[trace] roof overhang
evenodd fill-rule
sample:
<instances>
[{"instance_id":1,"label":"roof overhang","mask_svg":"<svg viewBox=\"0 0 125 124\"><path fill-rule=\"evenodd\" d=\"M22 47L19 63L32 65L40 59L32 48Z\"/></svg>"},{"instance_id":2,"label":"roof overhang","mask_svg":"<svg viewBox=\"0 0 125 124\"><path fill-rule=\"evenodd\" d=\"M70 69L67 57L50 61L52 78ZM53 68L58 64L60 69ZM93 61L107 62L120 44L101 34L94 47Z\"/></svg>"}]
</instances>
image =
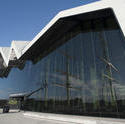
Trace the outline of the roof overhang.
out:
<instances>
[{"instance_id":1,"label":"roof overhang","mask_svg":"<svg viewBox=\"0 0 125 124\"><path fill-rule=\"evenodd\" d=\"M12 41L11 46L12 47L0 47L0 77L7 77L12 67L17 67L21 69L22 69L25 62L26 61L20 60L19 61L19 57L22 55L22 51L26 46L29 42L27 41ZM14 50L14 54L13 52Z\"/></svg>"},{"instance_id":2,"label":"roof overhang","mask_svg":"<svg viewBox=\"0 0 125 124\"><path fill-rule=\"evenodd\" d=\"M11 46L12 47L0 47L0 53L3 60L5 64L5 67L8 67L10 62L14 61L18 60L21 55L22 57L22 51L26 46L29 42L30 41L12 41ZM13 52L14 50L14 54ZM16 60L15 59L16 57Z\"/></svg>"},{"instance_id":3,"label":"roof overhang","mask_svg":"<svg viewBox=\"0 0 125 124\"><path fill-rule=\"evenodd\" d=\"M27 93L18 93L16 94L11 94L10 93L9 98L23 98L29 94Z\"/></svg>"},{"instance_id":4,"label":"roof overhang","mask_svg":"<svg viewBox=\"0 0 125 124\"><path fill-rule=\"evenodd\" d=\"M80 23L86 20L97 19L95 18L103 17L114 16L116 19L120 28L123 33L124 37L125 35L125 13L124 15L125 9L125 4L124 0L102 0L100 1L99 1L78 7L67 10L62 11L57 14L41 31L42 32L38 33L31 42L23 41L13 41L10 48L0 48L1 57L3 58L4 62L6 65L7 69L5 69L4 74L6 71L6 75L8 75L8 73L12 67L9 67L9 65L13 64L17 66L23 63L21 60L25 60L30 59L32 60L32 58L38 57L39 54L42 53L42 57L46 56L47 54L63 43L63 41L61 41L61 39L64 35L65 34L73 29L73 27L77 26ZM16 51L15 52L12 57L12 50ZM56 45L53 44L57 43L56 44ZM16 60L15 58L16 56Z\"/></svg>"},{"instance_id":5,"label":"roof overhang","mask_svg":"<svg viewBox=\"0 0 125 124\"><path fill-rule=\"evenodd\" d=\"M48 50L50 45L51 47L55 41L56 41L68 31L72 29L72 27L77 25L81 21L89 19L97 18L102 16L108 16L110 13L107 12L112 11L113 15L115 16L122 31L125 37L125 17L124 13L125 9L125 4L124 0L102 0L100 1L99 1L85 5L67 10L59 12L41 31L22 51L22 56L19 57L23 59L27 58L30 59L32 58L30 57L37 56L38 56L39 52L44 54L42 55L44 56L47 54L43 52L47 51L46 50L46 47ZM61 42L62 41L58 41L59 45Z\"/></svg>"}]
</instances>

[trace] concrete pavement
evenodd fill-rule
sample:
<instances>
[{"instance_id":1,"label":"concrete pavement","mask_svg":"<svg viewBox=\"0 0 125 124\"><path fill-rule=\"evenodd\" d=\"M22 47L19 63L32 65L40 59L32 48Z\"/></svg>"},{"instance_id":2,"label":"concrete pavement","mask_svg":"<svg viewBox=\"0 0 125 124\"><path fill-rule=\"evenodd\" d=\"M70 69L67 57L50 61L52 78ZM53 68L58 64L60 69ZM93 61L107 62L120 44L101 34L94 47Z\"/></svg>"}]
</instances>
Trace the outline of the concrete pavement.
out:
<instances>
[{"instance_id":1,"label":"concrete pavement","mask_svg":"<svg viewBox=\"0 0 125 124\"><path fill-rule=\"evenodd\" d=\"M67 122L67 124L71 123L80 124L125 124L125 119L108 118L97 117L83 116L70 115L62 114L60 114L47 113L33 112L29 112L27 111L22 114L25 115L27 117L33 117L43 119L48 119L46 120L51 119L49 120L63 121Z\"/></svg>"},{"instance_id":2,"label":"concrete pavement","mask_svg":"<svg viewBox=\"0 0 125 124\"><path fill-rule=\"evenodd\" d=\"M125 124L125 119L105 118L94 117L80 116L69 115L57 114L46 113L30 112L22 112L24 111L19 112L16 110L11 110L10 113L4 113L6 114L0 113L0 124Z\"/></svg>"},{"instance_id":3,"label":"concrete pavement","mask_svg":"<svg viewBox=\"0 0 125 124\"><path fill-rule=\"evenodd\" d=\"M40 119L31 117L28 117L24 116L22 112L18 112L20 113L14 113L0 114L0 124L73 124L75 123L63 122L57 121L44 119Z\"/></svg>"}]
</instances>

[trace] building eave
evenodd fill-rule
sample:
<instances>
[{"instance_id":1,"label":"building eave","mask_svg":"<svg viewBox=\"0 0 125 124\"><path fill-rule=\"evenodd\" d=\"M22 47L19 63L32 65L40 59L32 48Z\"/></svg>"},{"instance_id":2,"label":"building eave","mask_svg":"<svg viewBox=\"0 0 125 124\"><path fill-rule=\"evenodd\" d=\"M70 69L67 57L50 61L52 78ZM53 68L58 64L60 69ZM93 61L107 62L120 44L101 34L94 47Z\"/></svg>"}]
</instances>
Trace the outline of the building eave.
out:
<instances>
[{"instance_id":1,"label":"building eave","mask_svg":"<svg viewBox=\"0 0 125 124\"><path fill-rule=\"evenodd\" d=\"M39 32L41 33L38 33L30 43L23 49L22 54L25 54L31 46L32 47L39 39L39 38L43 36L55 23L59 21L59 19L61 19L71 16L82 14L95 11L104 9L108 9L108 8L112 9L121 28L124 35L125 37L125 22L124 24L125 17L124 13L125 9L125 5L124 0L117 0L119 1L115 0L116 1L110 0L103 0L99 1L78 7L66 10L59 12L45 27Z\"/></svg>"},{"instance_id":2,"label":"building eave","mask_svg":"<svg viewBox=\"0 0 125 124\"><path fill-rule=\"evenodd\" d=\"M7 66L8 66L10 59L11 54L12 52L12 48L15 52L15 54L18 60L19 58L22 54L22 51L29 42L30 41L13 41L12 40L11 45L10 47L2 47L0 48L0 52L3 58L6 65ZM6 53L5 50L8 50ZM16 45L17 44L19 45Z\"/></svg>"},{"instance_id":3,"label":"building eave","mask_svg":"<svg viewBox=\"0 0 125 124\"><path fill-rule=\"evenodd\" d=\"M14 49L16 58L17 58L16 63L16 64L18 63L17 60L26 59L27 61L27 56L31 56L31 58L35 56L38 56L39 51L38 50L40 47L40 53L46 51L44 48L45 46L48 50L49 48L47 47L50 47L56 39L57 40L73 26L75 26L79 23L75 19L75 17L80 15L80 16L82 19L83 22L84 18L88 18L88 14L90 15L91 13L91 16L89 16L89 19L94 17L96 15L92 16L94 14L92 13L102 12L99 15L103 16L103 10L105 10L109 9L113 11L113 15L116 18L120 28L124 35L125 37L125 22L124 24L125 17L124 13L125 9L125 5L124 0L102 0L100 1L99 1L78 7L62 11L57 14L38 34L34 37L32 41L28 42L29 41L12 41L11 47L7 49L9 49L9 54L8 52L6 57L5 53L3 51L1 47L0 50L0 51L6 65L8 67L11 62L13 63L13 61L10 61L11 53L12 53L12 49ZM82 15L84 16L81 16Z\"/></svg>"}]
</instances>

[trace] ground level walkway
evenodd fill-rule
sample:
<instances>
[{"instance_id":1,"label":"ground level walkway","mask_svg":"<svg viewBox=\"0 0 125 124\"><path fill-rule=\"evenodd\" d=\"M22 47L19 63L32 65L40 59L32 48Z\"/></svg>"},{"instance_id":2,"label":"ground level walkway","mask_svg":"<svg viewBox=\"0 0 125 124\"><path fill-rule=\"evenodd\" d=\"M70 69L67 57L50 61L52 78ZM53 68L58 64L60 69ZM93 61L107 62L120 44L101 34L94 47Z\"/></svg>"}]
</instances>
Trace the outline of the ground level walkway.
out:
<instances>
[{"instance_id":1,"label":"ground level walkway","mask_svg":"<svg viewBox=\"0 0 125 124\"><path fill-rule=\"evenodd\" d=\"M75 124L73 123L68 123L70 122L66 123L68 122L63 122L52 120L42 119L36 118L25 116L24 116L22 112L16 113L18 112L12 112L10 113L4 114L0 114L0 124Z\"/></svg>"},{"instance_id":2,"label":"ground level walkway","mask_svg":"<svg viewBox=\"0 0 125 124\"><path fill-rule=\"evenodd\" d=\"M31 112L23 111L19 112L19 110L10 110L10 112L8 113L4 113L3 115L2 110L0 110L0 124L125 124L125 119L120 119L104 118L93 117L81 116L68 115L56 114L45 113Z\"/></svg>"}]
</instances>

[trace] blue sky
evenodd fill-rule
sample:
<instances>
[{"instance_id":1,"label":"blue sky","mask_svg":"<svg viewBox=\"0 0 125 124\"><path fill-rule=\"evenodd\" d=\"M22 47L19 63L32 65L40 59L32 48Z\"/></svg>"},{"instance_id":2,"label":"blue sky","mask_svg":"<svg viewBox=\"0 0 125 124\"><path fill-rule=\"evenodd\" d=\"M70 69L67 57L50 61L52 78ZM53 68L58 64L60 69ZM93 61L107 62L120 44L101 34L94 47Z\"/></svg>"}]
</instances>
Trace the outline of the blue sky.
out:
<instances>
[{"instance_id":1,"label":"blue sky","mask_svg":"<svg viewBox=\"0 0 125 124\"><path fill-rule=\"evenodd\" d=\"M70 8L85 4L95 1L98 1L96 0L0 0L0 46L10 46L10 44L12 40L32 40L35 35L40 32L41 29L56 15L59 11Z\"/></svg>"}]
</instances>

